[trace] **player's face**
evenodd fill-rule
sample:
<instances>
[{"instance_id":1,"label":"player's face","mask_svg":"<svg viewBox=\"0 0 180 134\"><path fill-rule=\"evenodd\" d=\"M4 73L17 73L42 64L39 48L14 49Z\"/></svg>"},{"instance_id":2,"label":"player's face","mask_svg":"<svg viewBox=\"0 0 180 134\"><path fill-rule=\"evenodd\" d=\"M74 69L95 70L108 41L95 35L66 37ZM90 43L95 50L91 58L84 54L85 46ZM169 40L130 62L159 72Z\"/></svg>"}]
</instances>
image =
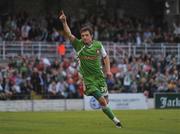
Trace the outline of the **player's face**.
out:
<instances>
[{"instance_id":1,"label":"player's face","mask_svg":"<svg viewBox=\"0 0 180 134\"><path fill-rule=\"evenodd\" d=\"M82 41L86 44L91 44L92 40L92 36L89 31L85 31L81 33L81 37Z\"/></svg>"}]
</instances>

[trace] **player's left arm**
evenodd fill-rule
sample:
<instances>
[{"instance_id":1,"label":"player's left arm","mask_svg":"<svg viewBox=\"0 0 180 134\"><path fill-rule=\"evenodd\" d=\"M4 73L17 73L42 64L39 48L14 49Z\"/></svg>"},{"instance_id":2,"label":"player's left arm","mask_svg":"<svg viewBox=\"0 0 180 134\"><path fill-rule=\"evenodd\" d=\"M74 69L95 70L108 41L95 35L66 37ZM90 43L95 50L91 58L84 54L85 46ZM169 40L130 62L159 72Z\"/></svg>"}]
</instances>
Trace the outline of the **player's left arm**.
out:
<instances>
[{"instance_id":1,"label":"player's left arm","mask_svg":"<svg viewBox=\"0 0 180 134\"><path fill-rule=\"evenodd\" d=\"M110 62L109 57L106 52L103 46L101 48L101 52L105 66L105 72L108 78L112 79L112 74L110 70Z\"/></svg>"}]
</instances>

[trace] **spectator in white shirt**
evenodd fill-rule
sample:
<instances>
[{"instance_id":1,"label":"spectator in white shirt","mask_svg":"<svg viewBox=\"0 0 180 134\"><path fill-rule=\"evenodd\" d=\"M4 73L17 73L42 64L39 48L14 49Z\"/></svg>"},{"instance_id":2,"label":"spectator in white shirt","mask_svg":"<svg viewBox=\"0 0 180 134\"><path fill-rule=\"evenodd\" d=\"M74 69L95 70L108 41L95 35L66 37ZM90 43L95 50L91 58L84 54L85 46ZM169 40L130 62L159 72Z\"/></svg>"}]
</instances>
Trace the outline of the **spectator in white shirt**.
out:
<instances>
[{"instance_id":1,"label":"spectator in white shirt","mask_svg":"<svg viewBox=\"0 0 180 134\"><path fill-rule=\"evenodd\" d=\"M21 28L21 34L22 40L28 40L29 36L29 31L30 33L31 28L27 23L27 21Z\"/></svg>"}]
</instances>

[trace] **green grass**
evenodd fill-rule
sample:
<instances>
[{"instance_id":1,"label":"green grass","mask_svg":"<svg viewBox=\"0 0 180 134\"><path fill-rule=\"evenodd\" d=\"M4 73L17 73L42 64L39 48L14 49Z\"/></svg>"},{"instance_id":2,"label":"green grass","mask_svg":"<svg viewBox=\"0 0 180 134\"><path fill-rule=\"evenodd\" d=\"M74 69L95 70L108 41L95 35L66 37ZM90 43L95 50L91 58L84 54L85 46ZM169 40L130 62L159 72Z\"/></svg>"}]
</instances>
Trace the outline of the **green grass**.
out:
<instances>
[{"instance_id":1,"label":"green grass","mask_svg":"<svg viewBox=\"0 0 180 134\"><path fill-rule=\"evenodd\" d=\"M123 122L124 128L120 129L115 127L113 123L100 111L80 111L58 112L0 112L0 134L180 134L180 110L137 110L127 111L123 110L121 111L115 111L116 115L121 118L122 122Z\"/></svg>"}]
</instances>

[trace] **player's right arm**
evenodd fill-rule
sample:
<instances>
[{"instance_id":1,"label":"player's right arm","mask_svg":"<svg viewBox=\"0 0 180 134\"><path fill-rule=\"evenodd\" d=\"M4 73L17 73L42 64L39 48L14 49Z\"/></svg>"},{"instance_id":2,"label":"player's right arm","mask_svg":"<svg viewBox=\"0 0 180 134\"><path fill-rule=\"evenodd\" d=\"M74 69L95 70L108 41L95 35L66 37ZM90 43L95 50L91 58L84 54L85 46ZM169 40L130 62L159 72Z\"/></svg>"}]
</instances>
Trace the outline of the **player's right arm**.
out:
<instances>
[{"instance_id":1,"label":"player's right arm","mask_svg":"<svg viewBox=\"0 0 180 134\"><path fill-rule=\"evenodd\" d=\"M59 18L63 25L63 28L66 35L71 42L75 42L73 41L77 38L71 33L71 31L67 23L66 16L62 10L60 13L60 14Z\"/></svg>"},{"instance_id":2,"label":"player's right arm","mask_svg":"<svg viewBox=\"0 0 180 134\"><path fill-rule=\"evenodd\" d=\"M67 23L66 17L63 11L61 11L59 18L63 25L63 28L66 35L71 42L76 51L79 51L80 50L82 46L80 40L79 40L72 34L70 29Z\"/></svg>"}]
</instances>

